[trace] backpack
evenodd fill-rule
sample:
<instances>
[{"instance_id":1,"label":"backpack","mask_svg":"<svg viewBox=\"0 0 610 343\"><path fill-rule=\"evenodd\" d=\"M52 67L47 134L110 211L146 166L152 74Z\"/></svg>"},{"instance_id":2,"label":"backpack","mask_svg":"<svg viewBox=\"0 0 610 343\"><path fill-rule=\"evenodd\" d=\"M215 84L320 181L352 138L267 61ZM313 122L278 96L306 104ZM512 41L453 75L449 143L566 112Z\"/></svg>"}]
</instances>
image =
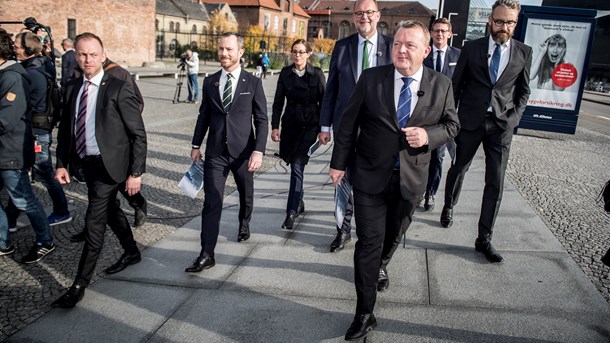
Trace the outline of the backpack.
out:
<instances>
[{"instance_id":1,"label":"backpack","mask_svg":"<svg viewBox=\"0 0 610 343\"><path fill-rule=\"evenodd\" d=\"M57 82L53 81L50 77L46 77L47 81L47 109L46 113L49 120L51 129L57 125L60 120L62 107L62 97L61 90Z\"/></svg>"}]
</instances>

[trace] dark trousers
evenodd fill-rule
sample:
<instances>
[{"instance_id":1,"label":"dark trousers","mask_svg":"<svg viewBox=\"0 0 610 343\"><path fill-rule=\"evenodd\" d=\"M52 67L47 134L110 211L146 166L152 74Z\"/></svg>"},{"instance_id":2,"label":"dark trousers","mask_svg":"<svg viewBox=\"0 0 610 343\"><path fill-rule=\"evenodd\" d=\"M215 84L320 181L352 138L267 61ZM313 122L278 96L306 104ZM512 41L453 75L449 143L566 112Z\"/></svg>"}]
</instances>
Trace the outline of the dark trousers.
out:
<instances>
[{"instance_id":1,"label":"dark trousers","mask_svg":"<svg viewBox=\"0 0 610 343\"><path fill-rule=\"evenodd\" d=\"M493 117L487 116L483 124L478 129L473 131L461 130L455 140L457 146L455 162L448 172L445 190L445 207L452 208L457 204L465 175L469 168L480 144L482 143L485 155L485 182L480 217L478 225L478 240L482 243L490 242L492 238L493 228L502 198L504 178L509 155L510 147L513 133L512 129L504 130L497 125Z\"/></svg>"},{"instance_id":2,"label":"dark trousers","mask_svg":"<svg viewBox=\"0 0 610 343\"><path fill-rule=\"evenodd\" d=\"M354 189L354 197L356 229L358 239L355 245L354 261L355 284L357 295L356 314L365 314L373 312L376 300L379 269L382 263L382 257L387 250L391 250L385 241L394 241L398 231L406 230L411 220L411 216L416 205L415 200L409 202L403 199L400 192L400 173L396 170L381 194L368 194Z\"/></svg>"},{"instance_id":3,"label":"dark trousers","mask_svg":"<svg viewBox=\"0 0 610 343\"><path fill-rule=\"evenodd\" d=\"M446 145L444 144L435 149L431 153L431 158L429 166L429 170L427 183L426 192L431 195L435 195L439 187L442 176L442 166L445 154L446 149Z\"/></svg>"},{"instance_id":4,"label":"dark trousers","mask_svg":"<svg viewBox=\"0 0 610 343\"><path fill-rule=\"evenodd\" d=\"M351 222L354 210L354 202L353 191L354 190L350 189L349 196L345 212L343 222L341 227L337 227L337 233L349 234L351 231ZM344 178L349 179L350 175L350 167L347 167L345 173Z\"/></svg>"},{"instance_id":5,"label":"dark trousers","mask_svg":"<svg viewBox=\"0 0 610 343\"><path fill-rule=\"evenodd\" d=\"M299 163L291 163L291 173L289 191L286 213L294 215L297 214L299 205L303 197L303 180L305 164Z\"/></svg>"},{"instance_id":6,"label":"dark trousers","mask_svg":"<svg viewBox=\"0 0 610 343\"><path fill-rule=\"evenodd\" d=\"M201 242L202 250L200 254L214 257L214 250L218 239L220 220L222 211L225 185L229 170L233 174L239 195L240 206L238 218L240 227L247 227L250 221L253 207L253 192L254 190L253 173L248 171L248 159L244 158L232 158L225 151L225 154L212 157L206 156L204 164L204 190L205 194L204 205L202 212L202 221Z\"/></svg>"},{"instance_id":7,"label":"dark trousers","mask_svg":"<svg viewBox=\"0 0 610 343\"><path fill-rule=\"evenodd\" d=\"M85 220L86 231L85 242L74 285L87 286L92 278L96 264L102 249L107 224L118 238L125 252L132 253L139 252L127 219L120 207L119 202L116 198L119 186L108 174L101 158L102 157L86 157L82 160L88 189L88 205Z\"/></svg>"}]
</instances>

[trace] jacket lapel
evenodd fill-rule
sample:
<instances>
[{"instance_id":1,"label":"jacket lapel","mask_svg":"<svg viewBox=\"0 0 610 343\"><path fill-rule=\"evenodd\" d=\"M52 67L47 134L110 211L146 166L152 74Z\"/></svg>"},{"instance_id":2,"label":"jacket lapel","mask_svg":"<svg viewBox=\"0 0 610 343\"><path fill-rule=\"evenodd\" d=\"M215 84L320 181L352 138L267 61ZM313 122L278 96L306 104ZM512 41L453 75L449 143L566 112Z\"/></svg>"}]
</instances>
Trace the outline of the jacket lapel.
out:
<instances>
[{"instance_id":1,"label":"jacket lapel","mask_svg":"<svg viewBox=\"0 0 610 343\"><path fill-rule=\"evenodd\" d=\"M385 102L387 106L387 113L389 113L391 117L390 119L394 124L394 128L399 132L399 125L397 117L396 110L394 95L394 88L395 84L394 75L395 69L392 64L388 66L392 66L385 69L384 75L382 79L383 85L382 90L385 94Z\"/></svg>"},{"instance_id":2,"label":"jacket lapel","mask_svg":"<svg viewBox=\"0 0 610 343\"><path fill-rule=\"evenodd\" d=\"M214 105L215 105L223 111L224 111L224 107L222 106L222 102L220 94L221 90L220 89L220 85L219 80L220 82L221 71L218 71L218 72L210 76L211 82L210 97Z\"/></svg>"},{"instance_id":3,"label":"jacket lapel","mask_svg":"<svg viewBox=\"0 0 610 343\"><path fill-rule=\"evenodd\" d=\"M382 34L378 32L377 34L378 36L377 62L377 66L381 66L383 65L390 64L391 62L391 57L390 55L385 53L385 51L390 51L392 50L387 48L388 43L384 38Z\"/></svg>"},{"instance_id":4,"label":"jacket lapel","mask_svg":"<svg viewBox=\"0 0 610 343\"><path fill-rule=\"evenodd\" d=\"M432 95L431 78L432 76L430 72L427 68L423 68L422 78L419 87L419 92L422 92L423 95L428 94L428 99ZM418 99L417 103L410 117L409 122L411 122L414 118L418 118L420 115L424 115L421 109L426 106L425 101L426 98L422 96L423 97ZM417 96L415 93L413 96Z\"/></svg>"},{"instance_id":5,"label":"jacket lapel","mask_svg":"<svg viewBox=\"0 0 610 343\"><path fill-rule=\"evenodd\" d=\"M234 94L230 108L231 109L238 104L239 100L239 94L243 92L246 86L246 70L242 69L239 76L235 81L236 81L235 90Z\"/></svg>"},{"instance_id":6,"label":"jacket lapel","mask_svg":"<svg viewBox=\"0 0 610 343\"><path fill-rule=\"evenodd\" d=\"M489 36L486 36L480 40L479 53L481 63L485 70L485 73L490 86L493 87L491 80L491 77L489 69L488 56L488 49Z\"/></svg>"},{"instance_id":7,"label":"jacket lapel","mask_svg":"<svg viewBox=\"0 0 610 343\"><path fill-rule=\"evenodd\" d=\"M496 84L500 83L505 77L504 76L509 69L510 71L510 67L516 63L515 58L511 57L517 56L516 49L516 45L514 41L511 37L511 41L509 55L508 63L503 72L499 76L496 82Z\"/></svg>"},{"instance_id":8,"label":"jacket lapel","mask_svg":"<svg viewBox=\"0 0 610 343\"><path fill-rule=\"evenodd\" d=\"M77 104L78 94L83 83L83 78L79 77L76 82L72 85L71 93L71 97L70 97L68 106L70 106L68 109L68 113L70 114L71 130L73 133L77 112L76 106Z\"/></svg>"},{"instance_id":9,"label":"jacket lapel","mask_svg":"<svg viewBox=\"0 0 610 343\"><path fill-rule=\"evenodd\" d=\"M359 49L358 42L358 34L354 34L352 40L348 46L349 50L351 67L354 79L354 82L357 82L358 78L358 73L357 75L358 67L358 63L357 59L358 55L358 47Z\"/></svg>"},{"instance_id":10,"label":"jacket lapel","mask_svg":"<svg viewBox=\"0 0 610 343\"><path fill-rule=\"evenodd\" d=\"M107 88L108 75L110 74L105 73L100 83L96 102L95 119L96 137L97 135L97 128L100 127L101 114L101 110L103 102Z\"/></svg>"}]
</instances>

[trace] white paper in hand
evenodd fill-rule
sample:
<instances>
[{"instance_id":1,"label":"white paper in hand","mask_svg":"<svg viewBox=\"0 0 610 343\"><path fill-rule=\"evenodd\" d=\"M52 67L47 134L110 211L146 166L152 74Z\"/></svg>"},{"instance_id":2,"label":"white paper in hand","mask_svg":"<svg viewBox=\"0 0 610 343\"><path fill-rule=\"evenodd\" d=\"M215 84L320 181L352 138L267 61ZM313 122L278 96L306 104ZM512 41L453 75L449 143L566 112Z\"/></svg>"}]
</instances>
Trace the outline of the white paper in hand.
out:
<instances>
[{"instance_id":1,"label":"white paper in hand","mask_svg":"<svg viewBox=\"0 0 610 343\"><path fill-rule=\"evenodd\" d=\"M185 173L178 186L185 194L192 198L196 198L198 193L203 187L204 166L204 162L205 161L201 160L197 162L193 162Z\"/></svg>"}]
</instances>

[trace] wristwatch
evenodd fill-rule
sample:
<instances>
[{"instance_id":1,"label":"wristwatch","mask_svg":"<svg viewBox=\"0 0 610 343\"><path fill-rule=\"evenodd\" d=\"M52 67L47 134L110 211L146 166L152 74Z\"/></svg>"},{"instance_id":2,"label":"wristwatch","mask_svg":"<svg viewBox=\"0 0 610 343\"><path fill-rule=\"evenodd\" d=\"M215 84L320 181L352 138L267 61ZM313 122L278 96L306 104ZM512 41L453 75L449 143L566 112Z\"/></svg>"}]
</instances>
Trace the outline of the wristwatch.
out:
<instances>
[{"instance_id":1,"label":"wristwatch","mask_svg":"<svg viewBox=\"0 0 610 343\"><path fill-rule=\"evenodd\" d=\"M141 176L143 174L140 172L135 172L131 173L131 176L135 178L137 178Z\"/></svg>"}]
</instances>

